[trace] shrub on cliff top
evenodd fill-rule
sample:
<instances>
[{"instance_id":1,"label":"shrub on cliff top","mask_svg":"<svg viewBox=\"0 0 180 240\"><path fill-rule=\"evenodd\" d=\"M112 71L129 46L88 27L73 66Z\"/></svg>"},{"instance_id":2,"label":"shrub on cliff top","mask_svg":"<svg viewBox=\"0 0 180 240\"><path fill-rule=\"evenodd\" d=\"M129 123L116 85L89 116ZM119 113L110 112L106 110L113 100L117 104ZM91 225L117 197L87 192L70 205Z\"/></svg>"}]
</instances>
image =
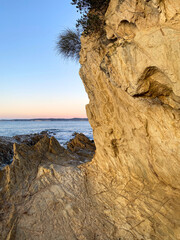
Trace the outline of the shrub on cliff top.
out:
<instances>
[{"instance_id":1,"label":"shrub on cliff top","mask_svg":"<svg viewBox=\"0 0 180 240\"><path fill-rule=\"evenodd\" d=\"M85 36L89 35L94 32L99 32L103 31L104 21L103 16L105 13L109 4L110 0L72 0L72 5L76 5L76 7L81 14L82 14L81 18L77 20L76 28L80 31L82 31Z\"/></svg>"},{"instance_id":2,"label":"shrub on cliff top","mask_svg":"<svg viewBox=\"0 0 180 240\"><path fill-rule=\"evenodd\" d=\"M81 11L94 9L98 10L103 8L107 8L108 5L110 0L72 0L72 5L76 5L76 8Z\"/></svg>"},{"instance_id":3,"label":"shrub on cliff top","mask_svg":"<svg viewBox=\"0 0 180 240\"><path fill-rule=\"evenodd\" d=\"M80 35L82 34L85 36L89 35L93 33L98 33L102 34L104 30L104 19L103 17L106 11L109 4L110 0L72 0L71 4L76 6L77 10L81 13L81 18L77 20L76 26L76 30L72 30L68 29L62 32L59 36L59 38L57 44L57 48L58 52L66 58L72 58L78 60L79 58L79 53L81 48Z\"/></svg>"},{"instance_id":4,"label":"shrub on cliff top","mask_svg":"<svg viewBox=\"0 0 180 240\"><path fill-rule=\"evenodd\" d=\"M72 58L76 60L80 59L79 58L79 54L81 47L80 37L80 33L76 30L66 29L59 35L59 38L57 44L57 48L58 52L66 58Z\"/></svg>"}]
</instances>

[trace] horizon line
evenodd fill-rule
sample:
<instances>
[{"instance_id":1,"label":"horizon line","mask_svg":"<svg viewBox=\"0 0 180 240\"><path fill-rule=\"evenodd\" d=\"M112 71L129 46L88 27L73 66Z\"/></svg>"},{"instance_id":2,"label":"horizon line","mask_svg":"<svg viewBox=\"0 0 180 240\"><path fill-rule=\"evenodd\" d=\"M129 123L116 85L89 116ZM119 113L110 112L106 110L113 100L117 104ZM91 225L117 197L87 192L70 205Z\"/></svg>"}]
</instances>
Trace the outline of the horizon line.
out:
<instances>
[{"instance_id":1,"label":"horizon line","mask_svg":"<svg viewBox=\"0 0 180 240\"><path fill-rule=\"evenodd\" d=\"M86 116L85 118L79 117L75 117L71 118L8 118L0 119L0 121L33 121L42 120L40 121L46 120L50 120L48 121L53 120L51 121L56 120L88 120L88 119Z\"/></svg>"}]
</instances>

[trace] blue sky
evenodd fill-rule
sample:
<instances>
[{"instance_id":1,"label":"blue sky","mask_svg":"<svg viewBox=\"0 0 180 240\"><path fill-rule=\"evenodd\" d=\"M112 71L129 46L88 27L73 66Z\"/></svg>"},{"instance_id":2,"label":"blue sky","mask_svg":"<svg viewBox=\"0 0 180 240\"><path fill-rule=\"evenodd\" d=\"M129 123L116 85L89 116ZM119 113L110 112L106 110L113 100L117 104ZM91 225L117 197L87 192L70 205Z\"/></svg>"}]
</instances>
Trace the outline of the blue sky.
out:
<instances>
[{"instance_id":1,"label":"blue sky","mask_svg":"<svg viewBox=\"0 0 180 240\"><path fill-rule=\"evenodd\" d=\"M66 28L75 28L76 20L79 16L75 7L70 4L71 0L0 0L0 78L1 93L0 96L0 118L19 118L52 117L85 117L85 106L88 102L87 94L85 92L83 84L78 73L80 67L79 63L63 59L55 50L58 34Z\"/></svg>"}]
</instances>

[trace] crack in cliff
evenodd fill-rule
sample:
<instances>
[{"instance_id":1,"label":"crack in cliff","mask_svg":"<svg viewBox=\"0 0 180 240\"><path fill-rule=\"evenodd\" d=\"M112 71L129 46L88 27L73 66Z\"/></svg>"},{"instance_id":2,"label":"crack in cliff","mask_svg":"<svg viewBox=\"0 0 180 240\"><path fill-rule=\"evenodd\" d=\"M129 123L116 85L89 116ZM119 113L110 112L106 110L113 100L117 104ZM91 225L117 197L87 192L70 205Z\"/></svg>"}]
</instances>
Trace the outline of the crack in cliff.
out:
<instances>
[{"instance_id":1,"label":"crack in cliff","mask_svg":"<svg viewBox=\"0 0 180 240\"><path fill-rule=\"evenodd\" d=\"M161 105L165 104L170 106L171 108L180 109L180 97L175 95L172 88L172 83L168 77L161 71L156 67L152 66L147 68L146 68L141 76L138 81L138 85L136 91L136 93L132 95L135 98L143 98L148 100L152 100L152 103L161 104Z\"/></svg>"}]
</instances>

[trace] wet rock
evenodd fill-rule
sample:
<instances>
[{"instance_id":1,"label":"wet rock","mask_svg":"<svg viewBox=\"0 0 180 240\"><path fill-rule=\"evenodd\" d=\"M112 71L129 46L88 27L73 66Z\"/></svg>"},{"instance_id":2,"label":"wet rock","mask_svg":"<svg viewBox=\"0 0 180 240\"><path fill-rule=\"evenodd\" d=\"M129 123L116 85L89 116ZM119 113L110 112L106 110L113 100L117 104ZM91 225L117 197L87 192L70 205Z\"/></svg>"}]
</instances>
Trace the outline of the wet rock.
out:
<instances>
[{"instance_id":1,"label":"wet rock","mask_svg":"<svg viewBox=\"0 0 180 240\"><path fill-rule=\"evenodd\" d=\"M43 132L42 132L39 134L32 134L22 135L18 135L11 138L16 140L14 141L18 143L23 143L29 146L33 146L34 145L41 139L45 136L49 136L47 132L45 131Z\"/></svg>"},{"instance_id":2,"label":"wet rock","mask_svg":"<svg viewBox=\"0 0 180 240\"><path fill-rule=\"evenodd\" d=\"M11 138L4 137L0 137L0 168L5 164L9 164L11 161L13 157L13 144L15 141Z\"/></svg>"}]
</instances>

